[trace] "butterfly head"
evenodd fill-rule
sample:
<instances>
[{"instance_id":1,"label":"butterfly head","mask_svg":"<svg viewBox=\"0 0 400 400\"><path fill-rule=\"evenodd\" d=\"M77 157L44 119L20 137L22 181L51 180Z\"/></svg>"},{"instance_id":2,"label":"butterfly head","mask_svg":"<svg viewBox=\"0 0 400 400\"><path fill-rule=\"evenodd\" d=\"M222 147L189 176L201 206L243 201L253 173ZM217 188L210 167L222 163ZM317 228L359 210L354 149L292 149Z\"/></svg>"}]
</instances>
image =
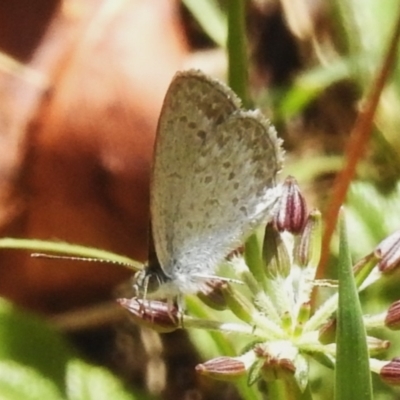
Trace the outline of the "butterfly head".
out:
<instances>
[{"instance_id":1,"label":"butterfly head","mask_svg":"<svg viewBox=\"0 0 400 400\"><path fill-rule=\"evenodd\" d=\"M133 280L133 287L137 296L143 299L172 299L180 295L180 290L168 274L167 276L159 264L155 264L149 263L144 269L136 273Z\"/></svg>"}]
</instances>

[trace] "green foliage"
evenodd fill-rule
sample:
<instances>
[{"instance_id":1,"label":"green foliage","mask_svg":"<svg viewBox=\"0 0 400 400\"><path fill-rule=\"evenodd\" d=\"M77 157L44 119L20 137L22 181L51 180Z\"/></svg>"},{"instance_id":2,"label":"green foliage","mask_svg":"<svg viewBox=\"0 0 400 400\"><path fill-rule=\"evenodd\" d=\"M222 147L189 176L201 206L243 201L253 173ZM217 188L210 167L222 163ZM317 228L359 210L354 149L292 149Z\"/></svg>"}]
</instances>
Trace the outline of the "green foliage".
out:
<instances>
[{"instance_id":1,"label":"green foliage","mask_svg":"<svg viewBox=\"0 0 400 400\"><path fill-rule=\"evenodd\" d=\"M65 386L65 378L68 362L74 355L72 351L60 337L54 332L48 328L38 319L29 314L19 311L9 303L1 299L0 306L0 360L5 362L9 361L13 361L29 368L36 370L36 373L49 378L61 393L63 394ZM12 367L9 371L15 371ZM29 369L24 372L28 373Z\"/></svg>"},{"instance_id":2,"label":"green foliage","mask_svg":"<svg viewBox=\"0 0 400 400\"><path fill-rule=\"evenodd\" d=\"M348 205L346 208L346 218L348 222L349 237L357 237L357 241L351 247L352 255L357 258L365 254L388 234L399 228L400 221L398 215L400 192L400 183L397 183L389 193L383 192L369 181L359 181L352 184L348 197Z\"/></svg>"},{"instance_id":3,"label":"green foliage","mask_svg":"<svg viewBox=\"0 0 400 400\"><path fill-rule=\"evenodd\" d=\"M1 360L0 363L0 397L5 400L18 400L22 399L27 400L39 400L43 399L56 400L61 400L65 398L57 386L54 381L42 374L36 369L14 361L9 360L5 361Z\"/></svg>"},{"instance_id":4,"label":"green foliage","mask_svg":"<svg viewBox=\"0 0 400 400\"><path fill-rule=\"evenodd\" d=\"M99 400L103 399L126 400L133 400L139 397L127 391L122 384L107 370L87 364L78 359L74 351L59 334L38 318L19 310L6 301L1 299L0 304L0 399L5 400Z\"/></svg>"},{"instance_id":5,"label":"green foliage","mask_svg":"<svg viewBox=\"0 0 400 400\"><path fill-rule=\"evenodd\" d=\"M339 303L337 319L337 332L336 341L337 345L336 358L336 369L335 400L344 400L361 399L365 400L372 399L372 394L371 375L369 365L369 356L366 338L366 333L363 322L361 307L353 274L348 241L343 215L340 224L340 241L339 260L338 264L339 268Z\"/></svg>"},{"instance_id":6,"label":"green foliage","mask_svg":"<svg viewBox=\"0 0 400 400\"><path fill-rule=\"evenodd\" d=\"M222 47L226 47L227 33L227 19L225 15L214 0L182 0L185 5L191 12L204 31L215 43Z\"/></svg>"},{"instance_id":7,"label":"green foliage","mask_svg":"<svg viewBox=\"0 0 400 400\"><path fill-rule=\"evenodd\" d=\"M107 400L111 399L120 400L124 400L145 399L149 397L137 394L128 393L121 383L113 375L103 368L93 366L83 362L83 361L75 359L68 366L68 371L66 379L68 396L67 399L76 400Z\"/></svg>"}]
</instances>

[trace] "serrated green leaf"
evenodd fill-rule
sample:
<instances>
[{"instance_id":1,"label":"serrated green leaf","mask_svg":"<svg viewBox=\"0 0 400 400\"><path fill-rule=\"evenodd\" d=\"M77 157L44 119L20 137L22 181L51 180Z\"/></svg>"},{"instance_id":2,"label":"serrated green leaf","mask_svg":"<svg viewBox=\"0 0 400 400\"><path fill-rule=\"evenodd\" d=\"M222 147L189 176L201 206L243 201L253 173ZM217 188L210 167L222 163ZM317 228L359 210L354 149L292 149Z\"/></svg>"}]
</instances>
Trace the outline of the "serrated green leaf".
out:
<instances>
[{"instance_id":1,"label":"serrated green leaf","mask_svg":"<svg viewBox=\"0 0 400 400\"><path fill-rule=\"evenodd\" d=\"M295 371L294 378L301 392L304 393L305 390L309 382L309 364L305 357L301 354L298 354L295 361Z\"/></svg>"},{"instance_id":2,"label":"serrated green leaf","mask_svg":"<svg viewBox=\"0 0 400 400\"><path fill-rule=\"evenodd\" d=\"M255 383L260 379L261 375L260 371L263 366L264 362L264 360L260 359L255 362L254 362L250 368L248 375L248 380L247 382L249 386L253 385Z\"/></svg>"},{"instance_id":3,"label":"serrated green leaf","mask_svg":"<svg viewBox=\"0 0 400 400\"><path fill-rule=\"evenodd\" d=\"M369 368L369 360L366 336L366 332L363 324L361 307L353 274L344 218L342 213L339 224L340 224L339 267L338 275L339 279L339 300L337 318L337 344L335 384L335 400L372 399L372 389L371 376Z\"/></svg>"}]
</instances>

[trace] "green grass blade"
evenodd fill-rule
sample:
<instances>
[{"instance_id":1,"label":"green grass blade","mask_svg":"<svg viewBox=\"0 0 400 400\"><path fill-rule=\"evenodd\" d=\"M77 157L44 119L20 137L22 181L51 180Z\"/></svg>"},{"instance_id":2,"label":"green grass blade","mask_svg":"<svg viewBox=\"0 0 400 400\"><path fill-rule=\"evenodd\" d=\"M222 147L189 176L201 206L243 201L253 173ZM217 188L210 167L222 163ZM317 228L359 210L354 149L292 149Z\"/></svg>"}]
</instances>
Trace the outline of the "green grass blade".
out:
<instances>
[{"instance_id":1,"label":"green grass blade","mask_svg":"<svg viewBox=\"0 0 400 400\"><path fill-rule=\"evenodd\" d=\"M361 307L353 274L344 218L342 213L339 224L340 224L339 267L338 275L339 279L339 298L337 322L337 341L335 395L335 400L350 400L359 399L365 400L372 399L372 391L371 376L369 368L369 360L365 329L363 324Z\"/></svg>"},{"instance_id":2,"label":"green grass blade","mask_svg":"<svg viewBox=\"0 0 400 400\"><path fill-rule=\"evenodd\" d=\"M183 0L183 2L187 8L192 14L208 36L218 45L223 48L226 47L227 27L227 22L226 17L222 10L218 6L217 2L214 0Z\"/></svg>"}]
</instances>

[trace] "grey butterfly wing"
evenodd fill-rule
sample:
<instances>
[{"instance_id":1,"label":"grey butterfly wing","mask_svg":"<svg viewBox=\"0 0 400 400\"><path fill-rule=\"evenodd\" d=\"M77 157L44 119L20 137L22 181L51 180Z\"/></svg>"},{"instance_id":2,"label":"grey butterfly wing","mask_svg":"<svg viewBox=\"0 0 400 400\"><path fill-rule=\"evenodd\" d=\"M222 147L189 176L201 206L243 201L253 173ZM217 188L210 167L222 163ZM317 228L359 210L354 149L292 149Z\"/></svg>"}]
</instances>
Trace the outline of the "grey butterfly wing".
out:
<instances>
[{"instance_id":1,"label":"grey butterfly wing","mask_svg":"<svg viewBox=\"0 0 400 400\"><path fill-rule=\"evenodd\" d=\"M277 196L275 192L275 177L281 163L282 155L279 142L275 133L260 113L241 110L239 101L232 91L224 85L198 72L190 71L176 75L168 91L160 117L155 149L151 198L152 229L157 255L164 272L170 276L184 269L192 274L208 274L213 272L216 265L248 235L256 226L268 218Z\"/></svg>"}]
</instances>

